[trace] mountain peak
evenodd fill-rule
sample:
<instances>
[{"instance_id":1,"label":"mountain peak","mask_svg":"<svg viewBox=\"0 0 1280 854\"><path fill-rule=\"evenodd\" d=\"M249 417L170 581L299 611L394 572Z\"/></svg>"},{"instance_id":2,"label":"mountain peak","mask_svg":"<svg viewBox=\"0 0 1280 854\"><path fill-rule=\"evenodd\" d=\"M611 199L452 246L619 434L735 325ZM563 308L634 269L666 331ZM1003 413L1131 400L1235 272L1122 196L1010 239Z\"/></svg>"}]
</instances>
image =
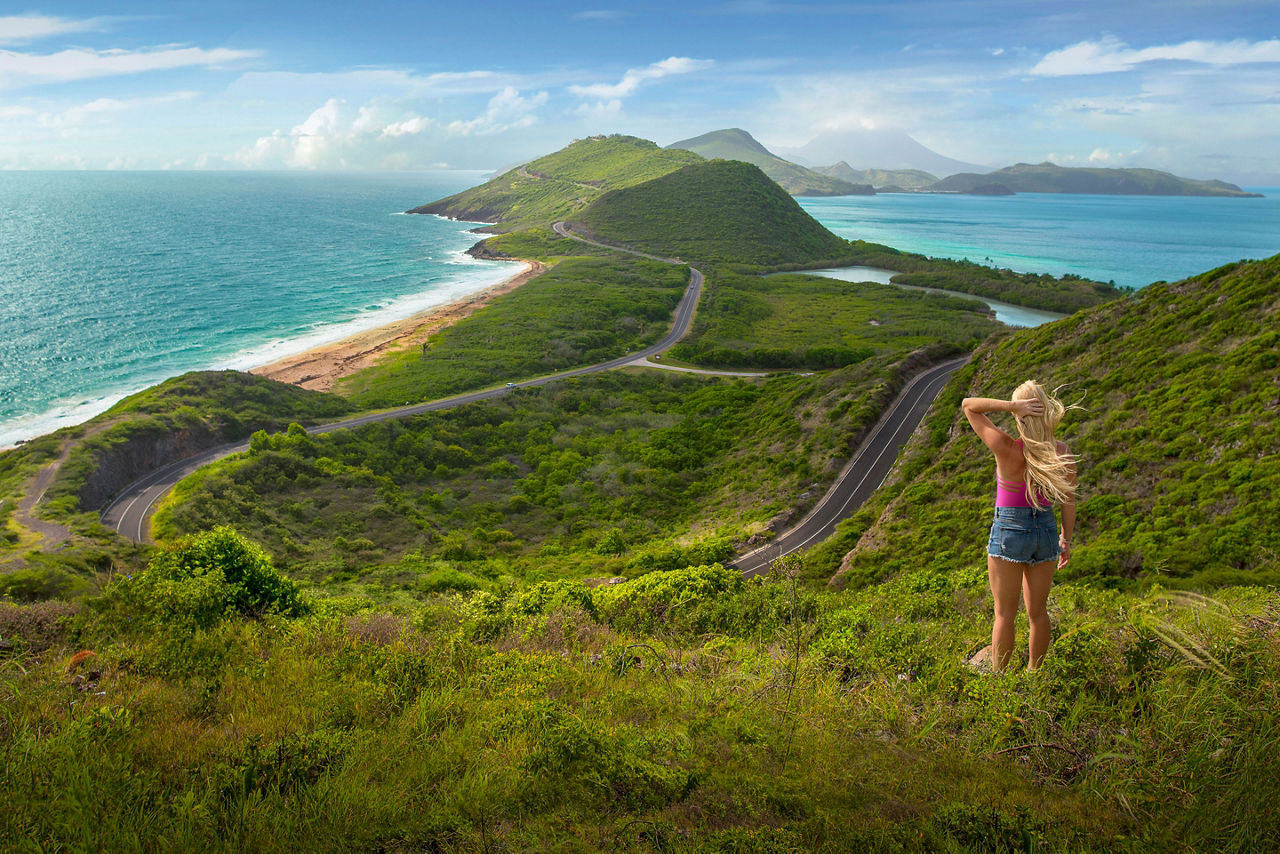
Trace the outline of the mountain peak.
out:
<instances>
[{"instance_id":1,"label":"mountain peak","mask_svg":"<svg viewBox=\"0 0 1280 854\"><path fill-rule=\"evenodd\" d=\"M986 172L989 168L947 157L926 147L901 130L855 128L822 132L802 147L785 153L810 166L824 166L842 161L857 169L901 170L906 169L920 170L939 175L948 175L958 172Z\"/></svg>"},{"instance_id":2,"label":"mountain peak","mask_svg":"<svg viewBox=\"0 0 1280 854\"><path fill-rule=\"evenodd\" d=\"M868 194L873 191L869 185L852 183L814 171L779 157L767 149L747 132L738 127L709 132L700 136L669 144L666 148L688 150L708 159L736 160L757 166L792 195L833 195Z\"/></svg>"}]
</instances>

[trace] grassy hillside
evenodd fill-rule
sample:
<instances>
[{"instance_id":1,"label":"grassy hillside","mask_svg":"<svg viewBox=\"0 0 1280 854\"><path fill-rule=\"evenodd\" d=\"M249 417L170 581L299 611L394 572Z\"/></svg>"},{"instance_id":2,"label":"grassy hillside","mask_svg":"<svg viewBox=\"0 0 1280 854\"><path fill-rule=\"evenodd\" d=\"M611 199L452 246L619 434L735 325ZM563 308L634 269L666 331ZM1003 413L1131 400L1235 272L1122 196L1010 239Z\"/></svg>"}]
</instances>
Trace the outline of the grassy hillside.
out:
<instances>
[{"instance_id":1,"label":"grassy hillside","mask_svg":"<svg viewBox=\"0 0 1280 854\"><path fill-rule=\"evenodd\" d=\"M737 160L755 165L790 194L806 196L865 195L874 193L869 182L844 180L840 177L821 173L788 161L770 152L747 132L736 128L715 131L668 145L667 149L682 149L694 152L707 159Z\"/></svg>"},{"instance_id":2,"label":"grassy hillside","mask_svg":"<svg viewBox=\"0 0 1280 854\"><path fill-rule=\"evenodd\" d=\"M817 169L821 173L851 183L869 184L878 189L892 187L910 190L927 188L937 183L938 177L926 171L911 169L890 170L882 169L855 170L842 160L833 165Z\"/></svg>"},{"instance_id":3,"label":"grassy hillside","mask_svg":"<svg viewBox=\"0 0 1280 854\"><path fill-rule=\"evenodd\" d=\"M1064 167L1046 162L1035 165L1021 163L985 174L959 173L936 183L930 189L939 191L968 192L985 185L998 184L1017 192L1103 194L1177 195L1182 196L1224 196L1245 197L1258 195L1245 192L1236 185L1216 180L1200 180L1183 178L1158 170L1134 168L1119 169L1084 167Z\"/></svg>"},{"instance_id":4,"label":"grassy hillside","mask_svg":"<svg viewBox=\"0 0 1280 854\"><path fill-rule=\"evenodd\" d=\"M767 265L814 261L847 255L850 245L824 228L755 166L737 161L700 162L640 185L610 192L573 217L573 222L598 237L691 261L722 262Z\"/></svg>"},{"instance_id":5,"label":"grassy hillside","mask_svg":"<svg viewBox=\"0 0 1280 854\"><path fill-rule=\"evenodd\" d=\"M584 244L544 235L506 234L493 245L527 256L536 255L556 264L548 271L475 313L471 318L433 334L425 350L406 350L341 381L337 391L361 407L382 407L429 399L613 359L657 341L670 329L671 316L689 281L689 268L611 252L568 255Z\"/></svg>"},{"instance_id":6,"label":"grassy hillside","mask_svg":"<svg viewBox=\"0 0 1280 854\"><path fill-rule=\"evenodd\" d=\"M1132 296L1008 338L982 350L942 396L917 444L901 462L906 477L848 524L845 541L863 535L846 563L849 581L860 582L923 565L959 572L980 562L994 488L991 460L958 413L958 400L965 395L1006 396L1023 378L1037 378L1086 409L1069 413L1061 435L1080 456L1081 496L1076 554L1058 578L1086 580L1105 586L1213 587L1233 583L1280 584L1280 454L1280 418L1276 417L1280 359L1280 255L1267 260L1230 265L1175 284L1155 284Z\"/></svg>"},{"instance_id":7,"label":"grassy hillside","mask_svg":"<svg viewBox=\"0 0 1280 854\"><path fill-rule=\"evenodd\" d=\"M674 357L705 366L724 367L825 369L876 356L900 358L916 348L932 347L938 352L967 352L1000 328L983 302L870 283L850 283L821 277L790 274L762 276L719 271L710 279L693 330L671 353Z\"/></svg>"},{"instance_id":8,"label":"grassy hillside","mask_svg":"<svg viewBox=\"0 0 1280 854\"><path fill-rule=\"evenodd\" d=\"M636 185L701 160L696 154L680 150L664 150L651 142L628 136L596 136L576 141L565 148L511 170L479 186L429 204L412 209L409 213L434 214L464 220L496 223L494 231L511 231L521 227L543 225L570 217L609 190Z\"/></svg>"},{"instance_id":9,"label":"grassy hillside","mask_svg":"<svg viewBox=\"0 0 1280 854\"><path fill-rule=\"evenodd\" d=\"M728 559L732 542L765 531L772 517L812 503L831 481L855 437L873 422L896 378L893 359L877 358L819 376L791 376L749 381L655 371L613 372L515 393L482 404L334 434L261 437L246 456L217 464L184 481L156 518L155 531L164 539L230 523L271 549L285 569L329 590L350 582L396 597L418 595L452 583L462 589L491 587L501 579L626 575Z\"/></svg>"},{"instance_id":10,"label":"grassy hillside","mask_svg":"<svg viewBox=\"0 0 1280 854\"><path fill-rule=\"evenodd\" d=\"M1276 821L1280 595L1254 588L1228 591L1213 600L1134 596L1063 586L1052 600L1059 636L1040 672L984 676L961 663L990 620L981 572L959 579L921 568L877 589L836 596L797 590L786 574L750 584L718 565L656 573L619 585L549 582L518 590L441 596L389 611L363 600L302 597L262 552L225 529L178 544L81 613L53 603L24 609L0 602L0 699L0 848L51 850L674 851L678 852L1269 851L1280 845Z\"/></svg>"},{"instance_id":11,"label":"grassy hillside","mask_svg":"<svg viewBox=\"0 0 1280 854\"><path fill-rule=\"evenodd\" d=\"M0 596L22 600L81 595L95 591L111 571L131 571L139 554L100 525L98 513L121 486L161 465L223 443L244 438L257 429L282 429L292 422L311 424L347 413L352 408L344 399L233 371L207 371L184 374L122 400L106 412L77 427L65 429L0 454L0 504L4 536L0 537ZM59 544L51 544L20 525L13 511L41 469L61 462L56 476L46 488L37 517L60 524L70 538Z\"/></svg>"}]
</instances>

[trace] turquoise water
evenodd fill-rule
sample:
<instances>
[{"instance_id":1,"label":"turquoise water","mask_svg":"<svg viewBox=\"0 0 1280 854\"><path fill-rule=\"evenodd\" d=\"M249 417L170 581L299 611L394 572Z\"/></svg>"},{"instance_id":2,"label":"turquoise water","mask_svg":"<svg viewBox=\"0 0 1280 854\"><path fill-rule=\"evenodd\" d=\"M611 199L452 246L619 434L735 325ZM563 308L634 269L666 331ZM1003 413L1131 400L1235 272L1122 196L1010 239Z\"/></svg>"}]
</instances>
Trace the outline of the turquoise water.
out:
<instances>
[{"instance_id":1,"label":"turquoise water","mask_svg":"<svg viewBox=\"0 0 1280 854\"><path fill-rule=\"evenodd\" d=\"M976 297L970 294L942 289L897 285L910 290L930 291L968 299L979 299L990 307L997 320L1010 326L1028 328L1055 321L1065 316L1060 313L1050 312L1013 305L985 297ZM896 273L890 270L863 266L804 271L809 274L850 282L871 282L893 285L892 278Z\"/></svg>"},{"instance_id":2,"label":"turquoise water","mask_svg":"<svg viewBox=\"0 0 1280 854\"><path fill-rule=\"evenodd\" d=\"M480 182L481 173L332 174L0 172L0 447L87 419L122 397L190 369L246 368L412 314L497 282L517 271L512 264L476 261L463 253L478 238L466 231L474 225L400 212Z\"/></svg>"},{"instance_id":3,"label":"turquoise water","mask_svg":"<svg viewBox=\"0 0 1280 854\"><path fill-rule=\"evenodd\" d=\"M835 233L850 239L862 239L936 257L964 259L1023 272L1077 275L1136 289L1157 280L1174 281L1244 258L1260 259L1280 253L1280 188L1251 188L1265 198L1222 198L1032 194L998 197L933 194L904 194L798 199L803 208Z\"/></svg>"},{"instance_id":4,"label":"turquoise water","mask_svg":"<svg viewBox=\"0 0 1280 854\"><path fill-rule=\"evenodd\" d=\"M89 418L121 397L189 369L246 368L415 313L502 280L514 272L510 264L477 261L462 253L477 240L465 224L399 212L474 185L485 177L477 171L399 174L0 172L0 447ZM1010 197L895 195L799 200L808 211L837 233L927 254L980 261L1030 272L1073 273L1136 288L1157 279L1173 280L1242 258L1280 253L1280 191L1259 199L1021 195Z\"/></svg>"}]
</instances>

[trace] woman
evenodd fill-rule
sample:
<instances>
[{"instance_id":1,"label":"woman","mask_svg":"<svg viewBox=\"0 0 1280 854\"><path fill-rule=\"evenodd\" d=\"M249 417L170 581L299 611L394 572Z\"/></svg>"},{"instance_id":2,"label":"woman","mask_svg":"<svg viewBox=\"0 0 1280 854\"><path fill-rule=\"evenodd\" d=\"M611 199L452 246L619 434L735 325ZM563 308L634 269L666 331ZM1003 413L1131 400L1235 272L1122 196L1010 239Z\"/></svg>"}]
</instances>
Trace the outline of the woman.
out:
<instances>
[{"instance_id":1,"label":"woman","mask_svg":"<svg viewBox=\"0 0 1280 854\"><path fill-rule=\"evenodd\" d=\"M1019 593L1023 596L1029 619L1029 669L1038 668L1048 648L1052 628L1045 607L1055 570L1068 564L1075 524L1076 463L1066 444L1053 437L1067 407L1030 379L1015 390L1010 400L967 398L960 405L972 428L995 456L997 484L996 508L988 548L988 576L994 600L994 619L989 661L996 672L1007 668L1013 650ZM1015 416L1019 438L1014 438L993 424L986 413L1006 410ZM1059 535L1053 505L1061 505L1062 529Z\"/></svg>"}]
</instances>

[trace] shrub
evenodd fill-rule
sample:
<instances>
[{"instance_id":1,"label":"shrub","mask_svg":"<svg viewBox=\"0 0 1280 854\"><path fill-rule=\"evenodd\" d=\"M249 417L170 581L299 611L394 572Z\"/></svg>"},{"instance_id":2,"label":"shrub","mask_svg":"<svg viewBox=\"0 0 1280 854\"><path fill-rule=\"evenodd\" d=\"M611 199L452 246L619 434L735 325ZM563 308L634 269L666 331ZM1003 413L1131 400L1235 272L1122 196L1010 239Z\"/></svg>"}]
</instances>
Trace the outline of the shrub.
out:
<instances>
[{"instance_id":1,"label":"shrub","mask_svg":"<svg viewBox=\"0 0 1280 854\"><path fill-rule=\"evenodd\" d=\"M616 629L651 631L664 627L694 631L707 631L716 621L714 615L720 608L722 599L735 596L741 591L744 583L741 573L717 563L712 565L653 572L623 584L598 590L597 606L602 616Z\"/></svg>"},{"instance_id":2,"label":"shrub","mask_svg":"<svg viewBox=\"0 0 1280 854\"><path fill-rule=\"evenodd\" d=\"M539 582L528 589L514 596L506 605L507 617L520 618L538 615L560 606L577 607L594 617L598 613L590 590L577 581L557 580Z\"/></svg>"},{"instance_id":3,"label":"shrub","mask_svg":"<svg viewBox=\"0 0 1280 854\"><path fill-rule=\"evenodd\" d=\"M144 610L164 620L189 620L199 626L210 626L229 614L260 616L270 613L299 617L307 608L294 582L280 574L262 549L230 528L225 526L184 538L157 555L132 586L134 601Z\"/></svg>"},{"instance_id":4,"label":"shrub","mask_svg":"<svg viewBox=\"0 0 1280 854\"><path fill-rule=\"evenodd\" d=\"M33 602L56 599L69 599L87 592L89 585L87 581L57 567L34 567L0 575L0 596L7 596L22 602Z\"/></svg>"}]
</instances>

